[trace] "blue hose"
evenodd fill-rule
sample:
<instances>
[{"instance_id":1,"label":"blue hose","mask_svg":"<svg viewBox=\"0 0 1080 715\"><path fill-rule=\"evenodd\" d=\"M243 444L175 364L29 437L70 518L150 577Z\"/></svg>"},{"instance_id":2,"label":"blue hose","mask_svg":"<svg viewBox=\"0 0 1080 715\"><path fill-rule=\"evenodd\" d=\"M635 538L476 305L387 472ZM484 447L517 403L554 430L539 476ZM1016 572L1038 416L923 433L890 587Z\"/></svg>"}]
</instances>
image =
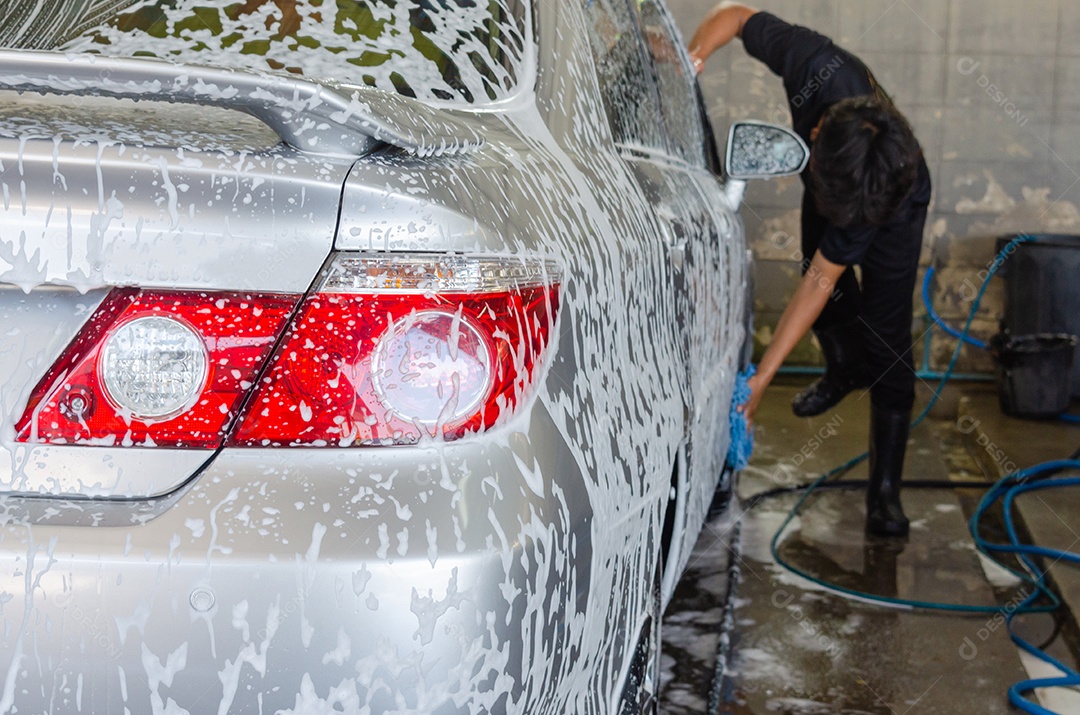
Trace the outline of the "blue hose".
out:
<instances>
[{"instance_id":1,"label":"blue hose","mask_svg":"<svg viewBox=\"0 0 1080 715\"><path fill-rule=\"evenodd\" d=\"M1026 699L1024 694L1043 687L1080 687L1080 673L1020 637L1012 628L1012 620L1036 599L1040 591L1049 592L1044 576L1031 556L1042 556L1053 560L1080 564L1080 554L1020 543L1013 517L1013 505L1016 497L1026 492L1080 486L1080 478L1065 478L1052 481L1032 482L1028 480L1045 472L1056 472L1062 469L1080 469L1080 460L1060 460L1041 464L1007 476L1001 480L984 496L969 525L977 547L984 553L1014 553L1030 572L1036 574L1037 588L1022 601L1019 608L1006 614L1006 623L1010 637L1017 646L1038 659L1051 665L1064 673L1061 677L1025 680L1015 684L1009 690L1009 699L1012 704L1028 713L1057 715L1051 711ZM978 531L983 514L999 499L1001 499L1009 544L996 544L984 540Z\"/></svg>"},{"instance_id":2,"label":"blue hose","mask_svg":"<svg viewBox=\"0 0 1080 715\"><path fill-rule=\"evenodd\" d=\"M927 268L922 285L922 298L928 313L928 317L946 333L952 337L984 350L989 349L989 345L985 342L960 332L943 321L934 310L930 292L930 287L935 275L935 269L932 265Z\"/></svg>"},{"instance_id":3,"label":"blue hose","mask_svg":"<svg viewBox=\"0 0 1080 715\"><path fill-rule=\"evenodd\" d=\"M1025 712L1037 715L1058 715L1023 697L1037 688L1080 686L1080 674L1019 636L1012 627L1013 619L1020 614L1052 612L1062 604L1050 588L1033 557L1038 556L1080 565L1080 554L1021 543L1012 515L1015 497L1031 491L1080 486L1080 477L1049 480L1043 476L1067 469L1080 470L1080 460L1049 461L1005 476L987 491L971 519L969 526L977 549L992 559L995 553L1014 553L1025 567L1023 572L998 562L1006 570L1034 588L1017 606L1000 606L953 604L885 597L831 584L785 561L778 552L782 536L812 493L828 480L847 471L868 457L863 453L824 474L808 486L777 531L770 544L771 557L782 567L826 589L863 600L893 607L967 613L991 613L1004 615L1010 637L1020 649L1062 671L1062 677L1026 680L1015 684L1007 691L1010 702ZM932 319L959 340L948 366L927 406L912 423L913 427L923 421L939 398L942 390L952 375L964 342L985 348L985 344L968 337L971 325L990 280L1016 245L1034 240L1032 236L1019 236L1008 243L994 259L976 297L962 332L951 331L933 312L929 298L929 285L933 272L929 269L923 285L923 296ZM1008 543L992 543L981 537L980 526L984 515L998 500L1002 500ZM1069 421L1080 422L1080 417L1065 415ZM1050 602L1036 606L1040 596ZM1030 481L1039 476L1047 481Z\"/></svg>"},{"instance_id":4,"label":"blue hose","mask_svg":"<svg viewBox=\"0 0 1080 715\"><path fill-rule=\"evenodd\" d=\"M933 280L936 274L935 268L931 265L927 268L922 285L922 297L929 319L946 333L957 340L983 350L989 350L990 346L985 342L967 334L967 330L960 332L945 322L934 310L930 289ZM1059 415L1060 420L1075 424L1080 424L1080 415L1066 414ZM1004 248L998 257L1002 259L1007 255ZM1020 237L1026 240L1036 240L1031 237ZM989 275L985 280L989 280Z\"/></svg>"}]
</instances>

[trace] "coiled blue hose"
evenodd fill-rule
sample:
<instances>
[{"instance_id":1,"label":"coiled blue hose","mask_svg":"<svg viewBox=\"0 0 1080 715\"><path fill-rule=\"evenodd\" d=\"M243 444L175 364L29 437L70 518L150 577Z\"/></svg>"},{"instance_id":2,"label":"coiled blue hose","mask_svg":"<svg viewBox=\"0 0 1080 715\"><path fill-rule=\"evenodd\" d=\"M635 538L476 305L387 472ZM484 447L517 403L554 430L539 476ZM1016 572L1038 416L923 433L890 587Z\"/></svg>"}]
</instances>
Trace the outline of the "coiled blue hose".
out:
<instances>
[{"instance_id":1,"label":"coiled blue hose","mask_svg":"<svg viewBox=\"0 0 1080 715\"><path fill-rule=\"evenodd\" d=\"M1043 473L1056 472L1063 469L1080 469L1080 460L1059 460L1041 464L1005 477L985 494L971 520L969 526L978 548L985 553L1011 553L1016 555L1030 572L1037 575L1037 588L1020 603L1020 607L1028 607L1037 599L1040 592L1048 592L1042 573L1031 557L1041 556L1080 565L1080 554L1020 543L1013 519L1013 504L1017 496L1032 491L1080 486L1080 478L1067 478L1050 481L1028 482ZM1025 712L1041 715L1057 715L1051 711L1026 699L1023 695L1038 688L1080 686L1080 673L1020 637L1012 628L1012 619L1022 611L1018 609L1006 614L1006 623L1010 637L1016 645L1031 655L1063 672L1061 677L1025 680L1015 684L1009 690L1010 702ZM1009 544L995 544L982 539L979 533L979 523L982 516L998 499L1002 499L1002 504L1006 528Z\"/></svg>"}]
</instances>

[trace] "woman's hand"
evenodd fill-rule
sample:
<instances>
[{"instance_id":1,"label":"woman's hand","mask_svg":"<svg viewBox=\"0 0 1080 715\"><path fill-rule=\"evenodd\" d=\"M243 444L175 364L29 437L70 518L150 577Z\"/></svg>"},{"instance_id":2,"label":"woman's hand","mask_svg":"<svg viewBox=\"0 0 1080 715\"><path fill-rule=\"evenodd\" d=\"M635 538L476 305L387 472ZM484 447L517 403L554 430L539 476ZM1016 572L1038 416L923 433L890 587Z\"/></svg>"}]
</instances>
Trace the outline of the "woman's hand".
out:
<instances>
[{"instance_id":1,"label":"woman's hand","mask_svg":"<svg viewBox=\"0 0 1080 715\"><path fill-rule=\"evenodd\" d=\"M740 3L725 1L716 6L705 18L697 29L688 45L689 52L696 72L700 74L704 67L705 60L717 49L725 45L736 37L741 37L742 28L748 18L758 11Z\"/></svg>"},{"instance_id":2,"label":"woman's hand","mask_svg":"<svg viewBox=\"0 0 1080 715\"><path fill-rule=\"evenodd\" d=\"M704 68L704 59L698 56L692 49L689 54L694 69L696 74L701 74Z\"/></svg>"},{"instance_id":3,"label":"woman's hand","mask_svg":"<svg viewBox=\"0 0 1080 715\"><path fill-rule=\"evenodd\" d=\"M748 421L752 422L765 391L783 362L801 338L805 335L821 312L835 289L836 284L846 267L829 261L817 250L795 294L789 302L775 328L772 340L758 364L756 374L748 380L751 396L742 410Z\"/></svg>"},{"instance_id":4,"label":"woman's hand","mask_svg":"<svg viewBox=\"0 0 1080 715\"><path fill-rule=\"evenodd\" d=\"M770 381L767 377L760 374L755 374L748 379L747 384L751 391L751 395L747 401L740 409L746 418L749 426L753 424L756 414L766 388Z\"/></svg>"}]
</instances>

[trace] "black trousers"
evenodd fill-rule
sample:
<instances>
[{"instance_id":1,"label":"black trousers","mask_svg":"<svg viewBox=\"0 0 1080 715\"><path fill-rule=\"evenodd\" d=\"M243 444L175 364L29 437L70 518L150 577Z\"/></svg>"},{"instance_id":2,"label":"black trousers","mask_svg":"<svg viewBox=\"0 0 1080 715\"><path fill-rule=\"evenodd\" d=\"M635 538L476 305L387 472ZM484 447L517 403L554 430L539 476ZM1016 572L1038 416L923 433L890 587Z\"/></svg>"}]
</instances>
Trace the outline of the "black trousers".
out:
<instances>
[{"instance_id":1,"label":"black trousers","mask_svg":"<svg viewBox=\"0 0 1080 715\"><path fill-rule=\"evenodd\" d=\"M917 278L918 264L927 212L927 205L908 204L893 223L880 229L861 263L861 285L852 266L848 266L838 282L836 290L813 326L815 330L851 323L858 325L866 349L867 365L872 378L871 403L876 407L893 410L910 410L914 404L916 378L912 350L913 295ZM818 213L810 196L804 193L801 227L804 274L829 224Z\"/></svg>"}]
</instances>

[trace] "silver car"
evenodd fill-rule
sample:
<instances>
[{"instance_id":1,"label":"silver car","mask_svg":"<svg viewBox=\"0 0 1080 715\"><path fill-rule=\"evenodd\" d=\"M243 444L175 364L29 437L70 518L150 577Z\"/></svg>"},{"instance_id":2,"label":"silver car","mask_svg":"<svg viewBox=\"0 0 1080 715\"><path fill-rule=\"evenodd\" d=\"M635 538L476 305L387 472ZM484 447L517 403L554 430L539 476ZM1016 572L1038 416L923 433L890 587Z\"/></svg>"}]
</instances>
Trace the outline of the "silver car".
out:
<instances>
[{"instance_id":1,"label":"silver car","mask_svg":"<svg viewBox=\"0 0 1080 715\"><path fill-rule=\"evenodd\" d=\"M247 0L111 0L81 3L15 2L0 35L0 172L0 713L602 713L647 711L655 706L658 621L717 491L724 497L729 404L746 340L747 253L737 209L743 183L720 177L687 57L664 7L657 0ZM741 177L798 170L777 158L790 137L748 125Z\"/></svg>"}]
</instances>

